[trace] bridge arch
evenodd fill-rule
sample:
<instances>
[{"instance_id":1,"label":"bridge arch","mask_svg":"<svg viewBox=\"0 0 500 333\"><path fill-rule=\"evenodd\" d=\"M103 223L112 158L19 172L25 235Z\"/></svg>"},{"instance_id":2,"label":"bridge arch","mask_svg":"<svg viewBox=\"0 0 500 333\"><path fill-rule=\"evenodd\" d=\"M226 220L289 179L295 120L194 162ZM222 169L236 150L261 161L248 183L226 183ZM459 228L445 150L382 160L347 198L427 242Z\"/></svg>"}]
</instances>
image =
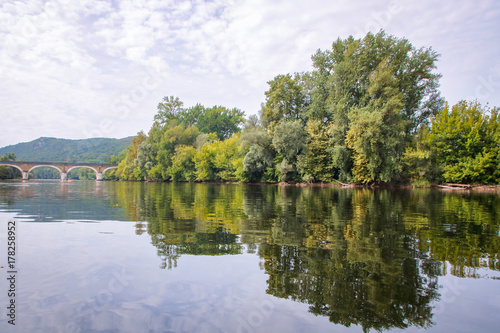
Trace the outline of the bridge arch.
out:
<instances>
[{"instance_id":1,"label":"bridge arch","mask_svg":"<svg viewBox=\"0 0 500 333\"><path fill-rule=\"evenodd\" d=\"M66 180L67 173L73 169L81 167L85 168L90 169L96 174L96 180L99 181L103 179L103 174L108 170L112 169L116 169L118 165L109 164L85 163L70 163L48 162L33 162L11 161L0 161L0 166L12 167L18 169L22 174L22 180L28 180L29 176L29 172L37 168L42 167L49 167L57 170L60 174L61 180Z\"/></svg>"},{"instance_id":2,"label":"bridge arch","mask_svg":"<svg viewBox=\"0 0 500 333\"><path fill-rule=\"evenodd\" d=\"M99 171L94 168L90 166L80 165L82 166L74 166L68 169L66 172L69 173L71 170L79 168L85 168L93 170L97 175L98 172Z\"/></svg>"},{"instance_id":3,"label":"bridge arch","mask_svg":"<svg viewBox=\"0 0 500 333\"><path fill-rule=\"evenodd\" d=\"M107 171L111 169L116 169L119 167L114 167L116 166L112 167L108 167L103 170L102 173L103 174Z\"/></svg>"},{"instance_id":4,"label":"bridge arch","mask_svg":"<svg viewBox=\"0 0 500 333\"><path fill-rule=\"evenodd\" d=\"M62 180L62 177L63 173L61 169L53 165L47 164L42 164L40 165L36 165L30 168L29 169L27 173L26 172L26 177L23 176L23 180L24 179L28 180L29 178L29 173L35 169L38 168L43 167L47 167L55 169L58 171Z\"/></svg>"},{"instance_id":5,"label":"bridge arch","mask_svg":"<svg viewBox=\"0 0 500 333\"><path fill-rule=\"evenodd\" d=\"M97 180L99 176L98 177L99 173L98 170L90 166L80 165L76 166L74 166L68 169L64 175L64 178L61 179L66 179L69 172L74 169L83 168L90 169L94 171Z\"/></svg>"},{"instance_id":6,"label":"bridge arch","mask_svg":"<svg viewBox=\"0 0 500 333\"><path fill-rule=\"evenodd\" d=\"M14 165L6 163L0 163L0 166L5 166L12 167L18 169L21 173L22 174L23 172L22 168L16 165Z\"/></svg>"},{"instance_id":7,"label":"bridge arch","mask_svg":"<svg viewBox=\"0 0 500 333\"><path fill-rule=\"evenodd\" d=\"M9 167L11 167L20 171L20 172L22 179L27 179L28 175L28 173L25 173L21 167L17 165L8 163L9 162L0 162L0 166Z\"/></svg>"},{"instance_id":8,"label":"bridge arch","mask_svg":"<svg viewBox=\"0 0 500 333\"><path fill-rule=\"evenodd\" d=\"M37 168L42 167L48 167L53 168L59 171L59 173L62 173L62 170L57 167L53 165L48 165L49 164L45 165L38 165L31 167L28 171L28 173Z\"/></svg>"}]
</instances>

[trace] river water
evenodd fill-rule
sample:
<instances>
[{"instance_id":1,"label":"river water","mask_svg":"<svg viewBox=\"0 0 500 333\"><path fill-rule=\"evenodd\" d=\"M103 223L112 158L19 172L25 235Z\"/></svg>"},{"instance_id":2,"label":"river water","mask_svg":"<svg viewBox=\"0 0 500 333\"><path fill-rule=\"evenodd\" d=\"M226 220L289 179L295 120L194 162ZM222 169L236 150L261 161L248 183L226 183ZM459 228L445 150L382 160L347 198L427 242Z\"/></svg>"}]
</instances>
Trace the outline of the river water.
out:
<instances>
[{"instance_id":1,"label":"river water","mask_svg":"<svg viewBox=\"0 0 500 333\"><path fill-rule=\"evenodd\" d=\"M0 185L0 332L361 332L366 331L497 332L500 324L500 195L462 192L446 193L433 190L382 190L241 185L74 181L2 181ZM15 262L8 258L8 227L14 225L15 229ZM13 322L11 301L15 306Z\"/></svg>"}]
</instances>

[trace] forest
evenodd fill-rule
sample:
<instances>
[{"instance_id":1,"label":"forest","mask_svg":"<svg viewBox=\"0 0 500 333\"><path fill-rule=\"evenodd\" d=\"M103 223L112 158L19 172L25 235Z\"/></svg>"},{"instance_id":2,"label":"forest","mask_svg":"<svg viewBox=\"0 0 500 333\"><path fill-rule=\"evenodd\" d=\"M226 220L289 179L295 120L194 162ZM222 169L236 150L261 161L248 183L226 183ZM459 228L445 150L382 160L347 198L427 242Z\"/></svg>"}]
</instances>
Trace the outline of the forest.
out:
<instances>
[{"instance_id":1,"label":"forest","mask_svg":"<svg viewBox=\"0 0 500 333\"><path fill-rule=\"evenodd\" d=\"M500 180L500 125L497 108L484 107L476 101L461 101L452 106L445 102L438 88L441 75L436 72L439 55L431 48L415 48L407 39L391 36L381 31L376 34L369 33L363 39L337 39L330 50L318 50L312 57L313 71L279 75L270 81L259 115L246 118L241 110L217 106L208 108L201 105L185 108L178 97L168 96L160 103L149 133L138 133L122 158L115 176L127 180L184 181L346 183L371 184L379 183L423 186L443 182L482 184L498 184Z\"/></svg>"},{"instance_id":2,"label":"forest","mask_svg":"<svg viewBox=\"0 0 500 333\"><path fill-rule=\"evenodd\" d=\"M351 38L334 40L331 49L317 51L311 56L313 71L281 74L270 80L259 114L246 117L242 110L220 106L206 107L200 104L186 108L178 97L166 96L159 104L149 133L139 132L132 140L131 145L119 154L108 159L108 163L119 163L119 168L108 175L109 179L152 181L331 183L380 184L398 184L420 186L442 183L481 184L498 184L500 180L500 121L497 107L484 106L477 101L461 101L451 106L442 98L439 89L440 74L436 72L439 54L431 48L416 48L406 39L393 36L381 31L376 34L369 33L362 39Z\"/></svg>"}]
</instances>

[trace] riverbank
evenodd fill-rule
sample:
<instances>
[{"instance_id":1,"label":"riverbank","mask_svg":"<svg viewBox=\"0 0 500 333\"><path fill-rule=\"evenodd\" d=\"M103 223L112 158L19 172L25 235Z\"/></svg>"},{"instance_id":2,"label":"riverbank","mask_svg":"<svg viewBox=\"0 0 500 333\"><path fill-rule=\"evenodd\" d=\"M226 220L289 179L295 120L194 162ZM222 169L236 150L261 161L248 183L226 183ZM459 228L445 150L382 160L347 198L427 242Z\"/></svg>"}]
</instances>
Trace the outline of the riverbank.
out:
<instances>
[{"instance_id":1,"label":"riverbank","mask_svg":"<svg viewBox=\"0 0 500 333\"><path fill-rule=\"evenodd\" d=\"M433 187L446 191L500 191L500 185L481 185L459 184L452 184L444 183L446 184L437 185L433 186Z\"/></svg>"},{"instance_id":2,"label":"riverbank","mask_svg":"<svg viewBox=\"0 0 500 333\"><path fill-rule=\"evenodd\" d=\"M491 192L500 191L500 185L483 185L461 184L454 184L450 183L417 185L411 184L398 184L376 183L367 184L345 183L338 181L335 183L326 183L282 182L276 182L272 183L268 182L239 182L209 181L205 182L189 181L170 181L154 180L152 179L143 181L139 180L103 180L105 181L145 182L154 183L199 183L214 184L237 185L270 185L286 187L332 187L355 188L400 189L418 189L432 188L447 191L476 191ZM57 179L29 179L32 180L59 180ZM75 180L69 180L66 182L72 182Z\"/></svg>"},{"instance_id":3,"label":"riverbank","mask_svg":"<svg viewBox=\"0 0 500 333\"><path fill-rule=\"evenodd\" d=\"M461 184L453 184L449 183L437 184L429 184L416 186L412 184L398 184L376 183L367 184L345 183L338 181L335 183L322 183L286 182L277 182L273 183L265 182L235 182L213 181L204 182L176 181L167 181L173 183L198 183L215 184L238 185L272 185L286 187L335 187L358 188L378 188L397 189L405 188L410 189L421 188L432 188L447 191L500 191L500 185L483 185ZM155 180L147 180L146 182L164 182L166 181Z\"/></svg>"}]
</instances>

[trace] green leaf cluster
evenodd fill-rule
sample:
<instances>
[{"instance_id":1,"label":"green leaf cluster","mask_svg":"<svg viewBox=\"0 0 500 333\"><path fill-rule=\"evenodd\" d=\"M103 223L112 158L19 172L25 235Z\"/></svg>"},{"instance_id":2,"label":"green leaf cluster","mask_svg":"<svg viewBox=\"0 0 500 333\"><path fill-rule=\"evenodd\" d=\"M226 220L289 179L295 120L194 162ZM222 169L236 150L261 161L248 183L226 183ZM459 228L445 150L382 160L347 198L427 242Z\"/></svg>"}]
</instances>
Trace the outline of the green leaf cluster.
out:
<instances>
[{"instance_id":1,"label":"green leaf cluster","mask_svg":"<svg viewBox=\"0 0 500 333\"><path fill-rule=\"evenodd\" d=\"M178 97L169 96L163 98L162 102L158 104L158 111L154 118L156 125L163 125L176 122L184 127L196 127L201 133L215 133L219 140L229 139L234 133L240 132L240 126L244 120L244 112L236 108L231 109L221 106L215 106L208 108L198 104L190 108L183 108L183 104Z\"/></svg>"},{"instance_id":2,"label":"green leaf cluster","mask_svg":"<svg viewBox=\"0 0 500 333\"><path fill-rule=\"evenodd\" d=\"M244 113L237 109L230 109L219 106L207 108L199 104L190 108L183 108L183 104L176 96L165 97L158 107L158 112L155 116L155 121L147 136L141 132L132 141L132 145L128 148L128 155L119 165L118 174L121 179L134 180L189 181L242 181L247 179L243 171L243 161L245 149L241 147L239 133L244 117Z\"/></svg>"},{"instance_id":3,"label":"green leaf cluster","mask_svg":"<svg viewBox=\"0 0 500 333\"><path fill-rule=\"evenodd\" d=\"M462 101L450 108L448 104L436 117L432 123L432 130L429 136L429 141L436 159L442 169L444 179L448 182L465 183L498 184L500 180L500 121L497 108L491 109L483 107L477 102L470 102Z\"/></svg>"}]
</instances>

